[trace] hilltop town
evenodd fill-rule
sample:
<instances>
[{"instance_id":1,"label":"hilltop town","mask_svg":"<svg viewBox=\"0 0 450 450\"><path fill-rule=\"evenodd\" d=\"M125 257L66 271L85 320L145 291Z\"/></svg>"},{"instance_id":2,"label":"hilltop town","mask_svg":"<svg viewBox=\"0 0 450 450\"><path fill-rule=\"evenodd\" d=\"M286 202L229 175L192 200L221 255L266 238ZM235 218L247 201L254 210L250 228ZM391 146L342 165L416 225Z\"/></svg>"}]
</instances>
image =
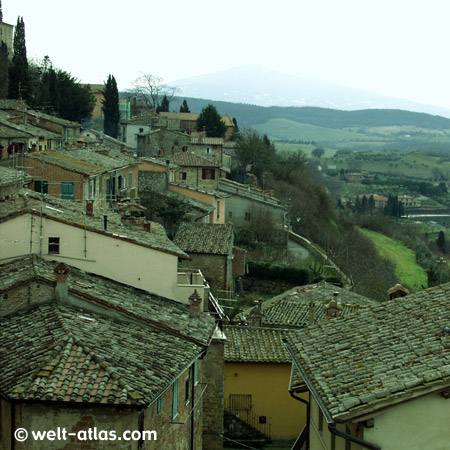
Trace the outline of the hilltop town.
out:
<instances>
[{"instance_id":1,"label":"hilltop town","mask_svg":"<svg viewBox=\"0 0 450 450\"><path fill-rule=\"evenodd\" d=\"M0 450L45 449L192 449L219 450L224 448L361 449L447 449L450 436L450 271L446 262L450 161L442 146L424 151L373 151L365 153L307 139L277 139L277 134L241 126L236 117L218 110L213 100L192 113L187 99L176 98L176 91L151 74L141 77L134 90L120 93L112 73L103 84L80 84L68 73L53 67L48 56L39 64L26 61L23 18L14 26L3 21L0 2L0 430ZM46 429L44 439L34 438Z\"/></svg>"}]
</instances>

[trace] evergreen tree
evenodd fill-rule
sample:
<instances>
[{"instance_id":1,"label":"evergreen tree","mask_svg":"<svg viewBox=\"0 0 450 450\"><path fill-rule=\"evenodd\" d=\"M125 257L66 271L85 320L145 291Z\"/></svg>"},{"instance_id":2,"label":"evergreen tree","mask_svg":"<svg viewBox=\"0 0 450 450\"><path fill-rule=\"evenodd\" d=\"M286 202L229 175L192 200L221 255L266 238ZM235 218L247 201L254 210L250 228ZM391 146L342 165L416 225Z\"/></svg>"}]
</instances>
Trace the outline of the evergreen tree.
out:
<instances>
[{"instance_id":1,"label":"evergreen tree","mask_svg":"<svg viewBox=\"0 0 450 450\"><path fill-rule=\"evenodd\" d=\"M375 209L375 201L373 195L370 195L368 203L368 208L371 212L372 211Z\"/></svg>"},{"instance_id":2,"label":"evergreen tree","mask_svg":"<svg viewBox=\"0 0 450 450\"><path fill-rule=\"evenodd\" d=\"M11 64L9 68L9 76L8 97L12 99L18 99L21 94L26 101L30 101L32 96L26 51L25 38L25 25L22 17L18 17L17 23L14 34L13 53Z\"/></svg>"},{"instance_id":3,"label":"evergreen tree","mask_svg":"<svg viewBox=\"0 0 450 450\"><path fill-rule=\"evenodd\" d=\"M167 95L164 95L162 99L161 104L157 107L156 111L157 113L164 112L169 112L170 103L168 98Z\"/></svg>"},{"instance_id":4,"label":"evergreen tree","mask_svg":"<svg viewBox=\"0 0 450 450\"><path fill-rule=\"evenodd\" d=\"M227 128L225 124L222 120L215 106L210 104L201 111L196 123L197 127L197 131L202 131L205 127L207 137L223 137L225 134Z\"/></svg>"},{"instance_id":5,"label":"evergreen tree","mask_svg":"<svg viewBox=\"0 0 450 450\"><path fill-rule=\"evenodd\" d=\"M1 0L0 1L0 22L3 22L3 18L2 7Z\"/></svg>"},{"instance_id":6,"label":"evergreen tree","mask_svg":"<svg viewBox=\"0 0 450 450\"><path fill-rule=\"evenodd\" d=\"M104 130L105 134L114 138L117 138L119 130L120 115L119 104L119 94L116 81L114 76L110 74L105 84L104 90L102 91L104 98L102 101L102 109L104 116Z\"/></svg>"},{"instance_id":7,"label":"evergreen tree","mask_svg":"<svg viewBox=\"0 0 450 450\"><path fill-rule=\"evenodd\" d=\"M31 100L30 104L34 108L59 115L63 119L82 123L88 119L95 105L95 98L89 86L81 86L75 78L69 73L59 69L54 68L47 55L39 66L31 62L30 69L30 73L33 73L33 88L34 96Z\"/></svg>"},{"instance_id":8,"label":"evergreen tree","mask_svg":"<svg viewBox=\"0 0 450 450\"><path fill-rule=\"evenodd\" d=\"M362 212L366 212L368 208L368 200L366 196L364 195L361 202L361 210Z\"/></svg>"},{"instance_id":9,"label":"evergreen tree","mask_svg":"<svg viewBox=\"0 0 450 450\"><path fill-rule=\"evenodd\" d=\"M440 231L437 239L436 244L440 250L444 253L445 253L446 249L446 242L445 235L444 231Z\"/></svg>"},{"instance_id":10,"label":"evergreen tree","mask_svg":"<svg viewBox=\"0 0 450 450\"><path fill-rule=\"evenodd\" d=\"M184 100L182 106L180 106L180 113L189 113L191 112L189 108L186 100Z\"/></svg>"},{"instance_id":11,"label":"evergreen tree","mask_svg":"<svg viewBox=\"0 0 450 450\"><path fill-rule=\"evenodd\" d=\"M8 51L6 44L3 42L1 42L0 47L0 99L7 98L8 94L8 82L9 78L8 71L9 66Z\"/></svg>"}]
</instances>

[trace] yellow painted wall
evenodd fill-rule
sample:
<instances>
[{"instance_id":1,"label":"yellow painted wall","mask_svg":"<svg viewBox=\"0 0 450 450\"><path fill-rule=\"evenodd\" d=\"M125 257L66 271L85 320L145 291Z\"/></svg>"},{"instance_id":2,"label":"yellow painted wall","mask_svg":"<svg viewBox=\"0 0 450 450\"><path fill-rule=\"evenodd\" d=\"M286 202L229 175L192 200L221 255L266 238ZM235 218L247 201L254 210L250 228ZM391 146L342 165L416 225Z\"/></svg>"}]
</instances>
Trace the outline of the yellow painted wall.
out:
<instances>
[{"instance_id":1,"label":"yellow painted wall","mask_svg":"<svg viewBox=\"0 0 450 450\"><path fill-rule=\"evenodd\" d=\"M267 416L267 421L271 423L271 436L282 438L297 438L306 422L306 405L292 398L288 391L291 369L291 364L265 364L243 363L231 363L225 362L225 399L228 399L230 394L252 394L253 414ZM302 394L303 398L308 399L307 394Z\"/></svg>"}]
</instances>

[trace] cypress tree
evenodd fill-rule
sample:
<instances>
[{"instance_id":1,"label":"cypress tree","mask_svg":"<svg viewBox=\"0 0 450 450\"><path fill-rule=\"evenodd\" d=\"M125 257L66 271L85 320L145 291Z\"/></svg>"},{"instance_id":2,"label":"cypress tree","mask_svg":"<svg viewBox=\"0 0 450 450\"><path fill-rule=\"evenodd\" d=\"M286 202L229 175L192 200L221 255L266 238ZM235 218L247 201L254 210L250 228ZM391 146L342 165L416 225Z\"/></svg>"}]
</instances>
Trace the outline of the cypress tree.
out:
<instances>
[{"instance_id":1,"label":"cypress tree","mask_svg":"<svg viewBox=\"0 0 450 450\"><path fill-rule=\"evenodd\" d=\"M26 101L31 100L31 93L30 78L26 53L25 36L25 27L23 17L18 17L14 34L13 51L13 55L10 67L9 68L9 76L8 97L12 99L18 99L21 94Z\"/></svg>"},{"instance_id":2,"label":"cypress tree","mask_svg":"<svg viewBox=\"0 0 450 450\"><path fill-rule=\"evenodd\" d=\"M9 65L8 54L8 50L6 44L3 42L1 42L0 47L0 98L7 98L8 94L8 81L9 77L8 72Z\"/></svg>"},{"instance_id":3,"label":"cypress tree","mask_svg":"<svg viewBox=\"0 0 450 450\"><path fill-rule=\"evenodd\" d=\"M170 103L166 95L164 95L160 105L157 107L156 111L157 113L164 112L169 112Z\"/></svg>"},{"instance_id":4,"label":"cypress tree","mask_svg":"<svg viewBox=\"0 0 450 450\"><path fill-rule=\"evenodd\" d=\"M444 253L445 253L446 248L446 244L445 235L444 231L440 231L437 239L436 243L439 249Z\"/></svg>"},{"instance_id":5,"label":"cypress tree","mask_svg":"<svg viewBox=\"0 0 450 450\"><path fill-rule=\"evenodd\" d=\"M182 106L180 106L180 113L190 113L190 109L189 108L186 100L184 100L182 104Z\"/></svg>"},{"instance_id":6,"label":"cypress tree","mask_svg":"<svg viewBox=\"0 0 450 450\"><path fill-rule=\"evenodd\" d=\"M104 133L110 137L117 138L119 130L120 115L119 104L119 95L116 81L114 76L110 74L105 84L104 90L102 91L104 98L102 101L102 109L104 116Z\"/></svg>"}]
</instances>

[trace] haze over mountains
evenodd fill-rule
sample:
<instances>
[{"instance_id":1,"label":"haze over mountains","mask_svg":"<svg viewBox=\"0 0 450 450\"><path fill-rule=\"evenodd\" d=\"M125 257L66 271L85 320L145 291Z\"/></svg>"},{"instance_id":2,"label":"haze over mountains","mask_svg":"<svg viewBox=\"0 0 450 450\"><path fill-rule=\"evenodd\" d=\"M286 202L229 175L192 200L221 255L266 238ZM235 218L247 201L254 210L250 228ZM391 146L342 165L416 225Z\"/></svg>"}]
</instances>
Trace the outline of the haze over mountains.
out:
<instances>
[{"instance_id":1,"label":"haze over mountains","mask_svg":"<svg viewBox=\"0 0 450 450\"><path fill-rule=\"evenodd\" d=\"M398 109L444 116L450 118L450 110L435 106L421 104L407 100L390 97L358 89L342 86L327 82L307 79L285 74L259 66L251 65L246 65L219 72L173 81L169 85L177 87L179 96L199 98L238 103L243 103L264 106L313 106L343 110L380 109Z\"/></svg>"}]
</instances>

